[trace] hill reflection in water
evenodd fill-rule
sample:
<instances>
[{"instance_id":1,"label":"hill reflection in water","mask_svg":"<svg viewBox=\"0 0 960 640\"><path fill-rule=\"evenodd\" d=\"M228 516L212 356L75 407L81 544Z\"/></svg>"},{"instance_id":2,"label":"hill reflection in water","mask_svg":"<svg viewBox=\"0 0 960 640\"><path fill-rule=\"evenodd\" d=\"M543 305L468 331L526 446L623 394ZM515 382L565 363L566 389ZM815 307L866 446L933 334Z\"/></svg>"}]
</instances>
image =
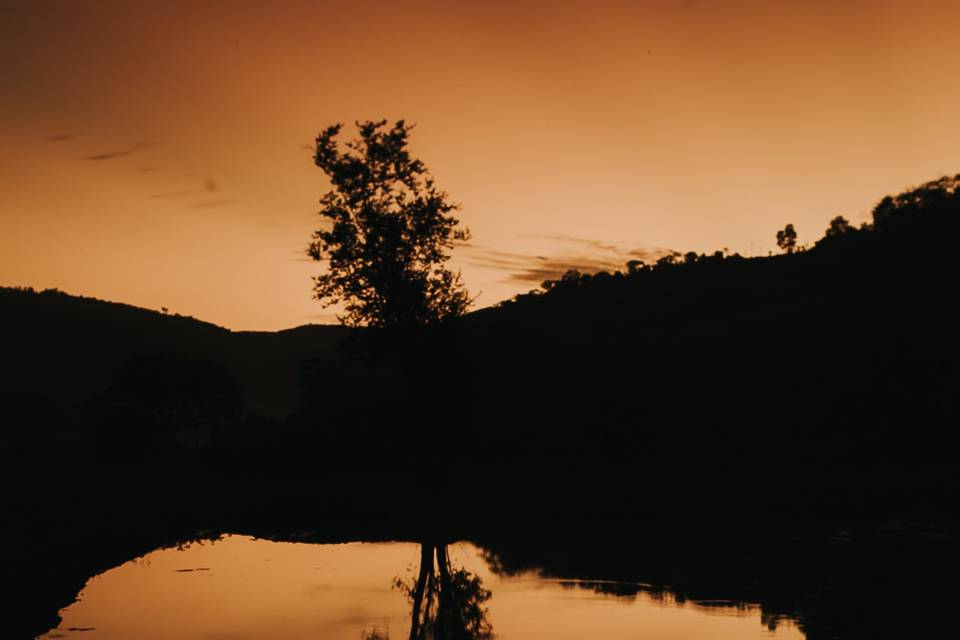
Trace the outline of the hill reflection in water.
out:
<instances>
[{"instance_id":1,"label":"hill reflection in water","mask_svg":"<svg viewBox=\"0 0 960 640\"><path fill-rule=\"evenodd\" d=\"M670 594L636 585L548 579L531 572L508 576L493 573L481 550L467 542L440 546L403 543L298 544L274 542L239 536L228 536L217 541L192 544L184 548L158 550L90 579L77 601L62 612L62 624L41 638L74 637L109 640L134 637L145 640L204 638L257 640L280 637L291 639L427 638L651 638L692 639L803 638L797 627L782 622L774 633L762 622L759 609L746 604L677 602ZM431 577L420 571L422 557L438 558ZM412 612L418 583L423 587L419 613Z\"/></svg>"}]
</instances>

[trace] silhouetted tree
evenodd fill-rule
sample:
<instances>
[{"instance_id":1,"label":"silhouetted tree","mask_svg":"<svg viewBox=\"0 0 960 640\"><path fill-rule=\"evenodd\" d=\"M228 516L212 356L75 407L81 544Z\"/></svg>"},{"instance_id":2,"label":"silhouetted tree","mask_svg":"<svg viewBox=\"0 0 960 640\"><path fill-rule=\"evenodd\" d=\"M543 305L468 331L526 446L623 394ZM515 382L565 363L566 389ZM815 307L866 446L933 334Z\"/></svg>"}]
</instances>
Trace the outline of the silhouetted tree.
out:
<instances>
[{"instance_id":1,"label":"silhouetted tree","mask_svg":"<svg viewBox=\"0 0 960 640\"><path fill-rule=\"evenodd\" d=\"M449 561L446 544L421 544L421 555L419 573L416 580L409 584L398 578L395 583L411 600L411 617L410 640L492 640L494 636L485 605L493 594L483 587L481 578L463 569L454 569Z\"/></svg>"},{"instance_id":2,"label":"silhouetted tree","mask_svg":"<svg viewBox=\"0 0 960 640\"><path fill-rule=\"evenodd\" d=\"M872 212L874 230L882 232L898 231L907 228L942 226L949 221L957 219L957 212L960 208L960 175L944 176L937 180L929 182L893 197L889 196L882 199Z\"/></svg>"},{"instance_id":3,"label":"silhouetted tree","mask_svg":"<svg viewBox=\"0 0 960 640\"><path fill-rule=\"evenodd\" d=\"M660 257L656 262L656 267L663 267L675 265L680 263L681 253L674 251L672 251L667 254Z\"/></svg>"},{"instance_id":4,"label":"silhouetted tree","mask_svg":"<svg viewBox=\"0 0 960 640\"><path fill-rule=\"evenodd\" d=\"M842 216L838 216L831 220L828 228L825 233L825 237L837 236L854 230L849 221L848 221Z\"/></svg>"},{"instance_id":5,"label":"silhouetted tree","mask_svg":"<svg viewBox=\"0 0 960 640\"><path fill-rule=\"evenodd\" d=\"M328 127L316 139L315 163L328 175L333 188L321 199L320 215L331 223L330 227L316 231L306 253L315 260L327 262L327 272L315 278L315 297L327 306L343 302L345 314L337 318L351 326L391 327L428 324L464 314L471 301L458 274L443 267L456 242L468 240L469 230L458 228L459 221L451 214L460 207L448 201L446 193L437 189L423 162L410 156L407 146L411 126L401 120L389 128L383 121L356 123L361 137L347 143L343 152L335 139L342 127L338 124Z\"/></svg>"},{"instance_id":6,"label":"silhouetted tree","mask_svg":"<svg viewBox=\"0 0 960 640\"><path fill-rule=\"evenodd\" d=\"M644 261L634 259L627 262L626 265L628 274L634 274L644 270L647 267Z\"/></svg>"},{"instance_id":7,"label":"silhouetted tree","mask_svg":"<svg viewBox=\"0 0 960 640\"><path fill-rule=\"evenodd\" d=\"M541 287L546 291L550 291L559 288L572 288L585 281L590 278L588 274L583 274L579 271L575 269L569 269L558 279L549 279L545 280L541 283Z\"/></svg>"},{"instance_id":8,"label":"silhouetted tree","mask_svg":"<svg viewBox=\"0 0 960 640\"><path fill-rule=\"evenodd\" d=\"M794 252L796 250L797 234L793 224L787 224L783 230L777 232L776 237L778 247L784 252L789 254Z\"/></svg>"}]
</instances>

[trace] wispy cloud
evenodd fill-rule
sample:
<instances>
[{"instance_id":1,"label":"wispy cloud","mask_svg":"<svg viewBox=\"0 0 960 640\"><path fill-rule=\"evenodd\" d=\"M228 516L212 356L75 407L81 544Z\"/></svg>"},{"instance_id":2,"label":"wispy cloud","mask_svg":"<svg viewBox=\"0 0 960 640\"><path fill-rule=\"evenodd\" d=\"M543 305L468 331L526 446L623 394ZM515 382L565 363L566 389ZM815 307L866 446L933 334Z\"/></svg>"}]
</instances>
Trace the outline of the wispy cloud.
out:
<instances>
[{"instance_id":1,"label":"wispy cloud","mask_svg":"<svg viewBox=\"0 0 960 640\"><path fill-rule=\"evenodd\" d=\"M51 135L45 138L45 142L63 142L67 141L72 140L78 137L76 134L54 134L56 135Z\"/></svg>"},{"instance_id":2,"label":"wispy cloud","mask_svg":"<svg viewBox=\"0 0 960 640\"><path fill-rule=\"evenodd\" d=\"M615 252L620 250L619 243L612 243L594 239L571 236L563 234L520 234L519 237L552 241L588 247L595 251L606 252Z\"/></svg>"},{"instance_id":3,"label":"wispy cloud","mask_svg":"<svg viewBox=\"0 0 960 640\"><path fill-rule=\"evenodd\" d=\"M502 251L471 244L463 244L465 256L462 260L467 265L506 272L504 281L539 284L545 280L558 278L571 269L586 273L622 270L629 260L652 261L668 252L664 249L626 246L622 243L614 243L585 238L555 235L540 236L523 236L554 242L560 245L554 250L541 254Z\"/></svg>"},{"instance_id":4,"label":"wispy cloud","mask_svg":"<svg viewBox=\"0 0 960 640\"><path fill-rule=\"evenodd\" d=\"M539 284L544 280L558 277L572 269L584 272L613 271L623 267L623 262L586 255L569 255L552 257L474 248L464 262L472 266L508 272L504 280L514 282L526 282Z\"/></svg>"},{"instance_id":5,"label":"wispy cloud","mask_svg":"<svg viewBox=\"0 0 960 640\"><path fill-rule=\"evenodd\" d=\"M128 156L141 151L156 146L151 143L145 142L138 142L123 149L91 155L84 158L86 160L99 161L108 160L120 157Z\"/></svg>"}]
</instances>

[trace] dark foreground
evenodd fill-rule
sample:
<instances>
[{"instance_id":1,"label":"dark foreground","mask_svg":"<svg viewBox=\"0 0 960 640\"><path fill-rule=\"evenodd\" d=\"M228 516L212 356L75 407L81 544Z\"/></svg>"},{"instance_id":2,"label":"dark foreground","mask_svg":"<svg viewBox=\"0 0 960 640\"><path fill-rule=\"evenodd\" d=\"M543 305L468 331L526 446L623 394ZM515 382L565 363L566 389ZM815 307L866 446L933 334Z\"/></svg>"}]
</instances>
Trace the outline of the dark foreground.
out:
<instances>
[{"instance_id":1,"label":"dark foreground","mask_svg":"<svg viewBox=\"0 0 960 640\"><path fill-rule=\"evenodd\" d=\"M611 520L574 518L532 521L472 502L468 509L431 512L430 498L454 499L453 495L429 495L427 500L357 505L349 513L328 503L313 501L306 491L289 502L260 495L248 501L231 500L212 476L142 484L132 475L84 476L78 465L75 486L50 500L47 512L24 517L23 506L13 508L15 528L5 528L3 541L9 552L4 571L11 594L4 618L4 638L29 638L58 626L58 610L70 604L90 577L157 548L231 532L299 542L335 542L361 540L403 540L435 545L469 539L486 551L496 573L510 574L533 568L545 576L574 579L580 587L621 595L645 592L672 594L677 600L760 604L764 622L773 629L782 620L794 621L810 640L891 637L942 637L952 628L957 572L960 568L956 530L890 523L803 524L774 523L676 516L672 522L658 519Z\"/></svg>"}]
</instances>

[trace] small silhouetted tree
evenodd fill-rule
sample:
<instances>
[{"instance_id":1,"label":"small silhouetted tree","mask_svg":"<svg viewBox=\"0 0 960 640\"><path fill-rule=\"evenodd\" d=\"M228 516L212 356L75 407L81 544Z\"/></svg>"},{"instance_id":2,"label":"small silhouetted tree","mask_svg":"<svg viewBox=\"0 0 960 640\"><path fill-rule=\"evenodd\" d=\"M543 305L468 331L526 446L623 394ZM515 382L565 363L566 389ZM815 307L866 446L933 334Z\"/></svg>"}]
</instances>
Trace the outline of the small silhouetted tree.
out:
<instances>
[{"instance_id":1,"label":"small silhouetted tree","mask_svg":"<svg viewBox=\"0 0 960 640\"><path fill-rule=\"evenodd\" d=\"M346 143L343 151L335 140L343 125L328 126L316 139L315 163L328 175L333 187L321 200L320 215L331 224L315 232L306 253L315 260L327 262L327 271L315 279L314 296L327 306L343 302L345 313L337 317L343 324L386 328L428 324L463 315L471 302L458 273L444 267L456 242L468 240L469 233L452 213L460 207L449 201L446 193L438 189L423 162L410 156L407 146L411 126L400 120L390 128L385 120L357 123L359 138Z\"/></svg>"},{"instance_id":2,"label":"small silhouetted tree","mask_svg":"<svg viewBox=\"0 0 960 640\"><path fill-rule=\"evenodd\" d=\"M847 221L842 215L836 217L830 221L830 223L825 233L825 237L829 237L838 236L854 230L849 221Z\"/></svg>"},{"instance_id":3,"label":"small silhouetted tree","mask_svg":"<svg viewBox=\"0 0 960 640\"><path fill-rule=\"evenodd\" d=\"M675 265L680 263L681 254L675 251L672 251L660 257L656 262L656 267L661 267L661 268Z\"/></svg>"},{"instance_id":4,"label":"small silhouetted tree","mask_svg":"<svg viewBox=\"0 0 960 640\"><path fill-rule=\"evenodd\" d=\"M634 259L627 262L626 266L628 274L635 274L646 269L646 265L644 261Z\"/></svg>"},{"instance_id":5,"label":"small silhouetted tree","mask_svg":"<svg viewBox=\"0 0 960 640\"><path fill-rule=\"evenodd\" d=\"M778 246L783 252L788 254L792 253L796 250L797 240L797 233L793 225L794 224L787 224L785 228L777 232L776 237Z\"/></svg>"}]
</instances>

